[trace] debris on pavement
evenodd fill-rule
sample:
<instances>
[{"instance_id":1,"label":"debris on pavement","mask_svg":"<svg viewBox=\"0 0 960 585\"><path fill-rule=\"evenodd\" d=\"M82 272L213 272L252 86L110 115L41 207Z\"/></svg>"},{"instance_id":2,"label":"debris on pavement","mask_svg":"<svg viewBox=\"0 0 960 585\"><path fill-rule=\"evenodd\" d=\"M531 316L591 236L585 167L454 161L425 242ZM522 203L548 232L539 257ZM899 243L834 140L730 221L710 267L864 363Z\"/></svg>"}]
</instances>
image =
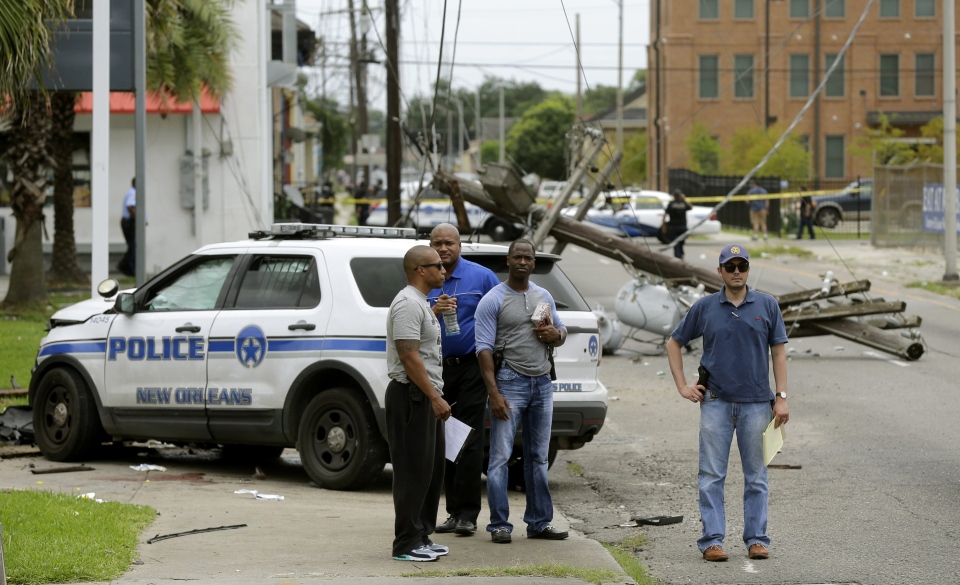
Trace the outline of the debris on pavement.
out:
<instances>
[{"instance_id":1,"label":"debris on pavement","mask_svg":"<svg viewBox=\"0 0 960 585\"><path fill-rule=\"evenodd\" d=\"M236 494L252 494L254 497L254 499L271 500L275 500L279 501L284 500L284 496L280 495L266 494L262 494L257 490L241 489L234 492Z\"/></svg>"},{"instance_id":2,"label":"debris on pavement","mask_svg":"<svg viewBox=\"0 0 960 585\"><path fill-rule=\"evenodd\" d=\"M95 501L97 503L103 503L103 500L95 497L97 495L93 492L88 492L90 493L86 493L78 495L78 499L86 499Z\"/></svg>"},{"instance_id":3,"label":"debris on pavement","mask_svg":"<svg viewBox=\"0 0 960 585\"><path fill-rule=\"evenodd\" d=\"M146 541L148 545L163 540L189 535L209 532L227 530L242 528L248 526L245 524L240 524L236 525L233 525L199 529L184 532L168 534L168 535L158 535Z\"/></svg>"},{"instance_id":4,"label":"debris on pavement","mask_svg":"<svg viewBox=\"0 0 960 585\"><path fill-rule=\"evenodd\" d=\"M635 516L631 519L639 525L662 526L680 523L683 519L682 515L678 516L658 516L643 518Z\"/></svg>"},{"instance_id":5,"label":"debris on pavement","mask_svg":"<svg viewBox=\"0 0 960 585\"><path fill-rule=\"evenodd\" d=\"M153 464L144 464L146 463L134 466L130 466L130 468L136 471L166 471L165 467Z\"/></svg>"},{"instance_id":6,"label":"debris on pavement","mask_svg":"<svg viewBox=\"0 0 960 585\"><path fill-rule=\"evenodd\" d=\"M32 407L19 405L17 406L9 406L0 416L0 442L7 442L16 445L28 445L34 443L33 417Z\"/></svg>"},{"instance_id":7,"label":"debris on pavement","mask_svg":"<svg viewBox=\"0 0 960 585\"><path fill-rule=\"evenodd\" d=\"M80 465L44 468L34 468L30 470L32 474L40 474L61 473L68 472L91 471L96 469L82 464Z\"/></svg>"}]
</instances>

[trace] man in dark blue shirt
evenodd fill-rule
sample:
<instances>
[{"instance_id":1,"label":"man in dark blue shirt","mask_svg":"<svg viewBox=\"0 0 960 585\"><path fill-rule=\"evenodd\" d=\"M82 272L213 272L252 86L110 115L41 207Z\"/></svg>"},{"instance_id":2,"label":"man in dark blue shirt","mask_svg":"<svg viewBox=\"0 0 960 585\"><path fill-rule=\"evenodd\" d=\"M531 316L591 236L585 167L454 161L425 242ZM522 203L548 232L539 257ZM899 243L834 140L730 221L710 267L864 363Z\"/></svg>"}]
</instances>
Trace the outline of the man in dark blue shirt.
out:
<instances>
[{"instance_id":1,"label":"man in dark blue shirt","mask_svg":"<svg viewBox=\"0 0 960 585\"><path fill-rule=\"evenodd\" d=\"M447 462L444 474L447 520L435 528L438 533L455 532L460 535L469 536L474 535L481 504L481 475L483 471L483 428L487 394L476 355L475 326L475 311L482 297L490 290L499 284L499 280L491 270L461 257L462 246L458 230L455 226L445 223L437 226L431 231L430 244L438 253L446 271L446 280L441 288L431 290L427 297L435 313L443 321L442 334L444 395L452 409L452 415L475 430L467 441L456 463ZM459 331L452 331L451 311L455 311L455 320Z\"/></svg>"},{"instance_id":2,"label":"man in dark blue shirt","mask_svg":"<svg viewBox=\"0 0 960 585\"><path fill-rule=\"evenodd\" d=\"M702 298L693 305L674 331L667 344L667 353L672 375L681 396L700 406L699 473L699 503L703 528L698 547L707 561L725 561L728 557L722 546L725 534L724 486L732 438L736 432L744 477L744 541L751 559L768 559L770 539L766 532L768 491L767 472L763 456L762 435L772 418L776 428L790 420L786 397L787 376L785 344L787 340L783 319L776 300L772 296L750 289L746 284L750 256L743 246L729 245L720 254L718 272L725 284L719 292ZM701 335L703 339L700 380L690 385L683 371L682 348ZM771 391L769 381L769 357L771 353L777 394Z\"/></svg>"}]
</instances>

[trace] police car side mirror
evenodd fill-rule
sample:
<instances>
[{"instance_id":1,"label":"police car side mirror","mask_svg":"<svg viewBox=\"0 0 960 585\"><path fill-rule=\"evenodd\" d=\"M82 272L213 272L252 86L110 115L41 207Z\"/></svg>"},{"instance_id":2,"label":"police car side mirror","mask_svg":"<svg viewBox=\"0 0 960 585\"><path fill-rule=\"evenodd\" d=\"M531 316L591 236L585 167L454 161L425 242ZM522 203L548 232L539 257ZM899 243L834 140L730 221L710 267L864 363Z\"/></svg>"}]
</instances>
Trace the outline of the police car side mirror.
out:
<instances>
[{"instance_id":1,"label":"police car side mirror","mask_svg":"<svg viewBox=\"0 0 960 585\"><path fill-rule=\"evenodd\" d=\"M97 291L102 297L107 298L114 296L119 290L119 281L109 278L100 283L97 288Z\"/></svg>"},{"instance_id":2,"label":"police car side mirror","mask_svg":"<svg viewBox=\"0 0 960 585\"><path fill-rule=\"evenodd\" d=\"M124 314L133 314L135 311L135 305L133 293L121 293L117 298L115 302L114 308L117 313Z\"/></svg>"}]
</instances>

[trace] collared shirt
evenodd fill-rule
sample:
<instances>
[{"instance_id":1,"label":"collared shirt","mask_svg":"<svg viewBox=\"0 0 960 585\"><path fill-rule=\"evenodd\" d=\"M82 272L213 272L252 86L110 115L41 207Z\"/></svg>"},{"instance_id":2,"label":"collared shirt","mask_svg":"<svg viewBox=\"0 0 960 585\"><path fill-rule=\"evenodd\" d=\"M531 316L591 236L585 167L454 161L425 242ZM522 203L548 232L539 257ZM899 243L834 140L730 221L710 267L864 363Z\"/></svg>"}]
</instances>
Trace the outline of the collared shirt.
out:
<instances>
[{"instance_id":1,"label":"collared shirt","mask_svg":"<svg viewBox=\"0 0 960 585\"><path fill-rule=\"evenodd\" d=\"M476 338L477 352L504 348L504 364L519 374L531 377L550 373L549 353L551 349L539 339L533 330L534 324L531 318L539 302L549 303L553 326L559 329L566 329L557 312L554 300L547 290L529 281L527 292L521 293L502 283L493 288L481 301L476 314Z\"/></svg>"},{"instance_id":2,"label":"collared shirt","mask_svg":"<svg viewBox=\"0 0 960 585\"><path fill-rule=\"evenodd\" d=\"M441 336L444 357L459 357L476 353L475 325L475 313L481 299L489 291L500 283L495 274L487 268L464 258L460 258L452 273L441 288L431 290L426 296L431 306L435 306L437 300L443 293L457 299L457 319L460 330L459 335L447 335L445 326L441 328Z\"/></svg>"},{"instance_id":3,"label":"collared shirt","mask_svg":"<svg viewBox=\"0 0 960 585\"><path fill-rule=\"evenodd\" d=\"M128 207L136 207L136 190L134 187L130 187L124 195L122 212L121 219L130 219L131 216Z\"/></svg>"},{"instance_id":4,"label":"collared shirt","mask_svg":"<svg viewBox=\"0 0 960 585\"><path fill-rule=\"evenodd\" d=\"M406 385L410 380L396 349L395 340L415 340L419 342L419 354L430 380L441 395L443 386L440 333L440 326L426 300L426 295L409 284L397 294L390 307L387 320L387 357L388 377Z\"/></svg>"},{"instance_id":5,"label":"collared shirt","mask_svg":"<svg viewBox=\"0 0 960 585\"><path fill-rule=\"evenodd\" d=\"M767 199L754 199L749 201L749 207L750 211L759 211L767 208ZM747 193L749 195L768 194L767 190L760 186L749 189Z\"/></svg>"},{"instance_id":6,"label":"collared shirt","mask_svg":"<svg viewBox=\"0 0 960 585\"><path fill-rule=\"evenodd\" d=\"M701 363L709 373L708 387L720 398L730 402L760 402L774 399L769 378L769 348L788 341L781 312L775 299L770 295L747 288L745 300L738 307L727 299L724 286L720 292L702 298L693 305L671 335L682 347L699 337L703 336L703 353Z\"/></svg>"}]
</instances>

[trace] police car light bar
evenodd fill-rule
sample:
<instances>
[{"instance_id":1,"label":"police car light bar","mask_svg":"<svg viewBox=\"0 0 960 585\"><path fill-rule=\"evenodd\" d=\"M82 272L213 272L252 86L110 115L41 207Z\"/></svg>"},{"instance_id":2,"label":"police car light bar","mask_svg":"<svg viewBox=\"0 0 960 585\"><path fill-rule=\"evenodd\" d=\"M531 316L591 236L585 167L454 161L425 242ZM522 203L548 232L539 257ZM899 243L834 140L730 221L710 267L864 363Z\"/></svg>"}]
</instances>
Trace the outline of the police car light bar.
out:
<instances>
[{"instance_id":1,"label":"police car light bar","mask_svg":"<svg viewBox=\"0 0 960 585\"><path fill-rule=\"evenodd\" d=\"M358 226L302 223L274 223L269 231L255 232L259 237L268 236L292 237L299 236L343 236L366 237L395 238L416 238L418 232L413 228L382 227L376 226Z\"/></svg>"}]
</instances>

